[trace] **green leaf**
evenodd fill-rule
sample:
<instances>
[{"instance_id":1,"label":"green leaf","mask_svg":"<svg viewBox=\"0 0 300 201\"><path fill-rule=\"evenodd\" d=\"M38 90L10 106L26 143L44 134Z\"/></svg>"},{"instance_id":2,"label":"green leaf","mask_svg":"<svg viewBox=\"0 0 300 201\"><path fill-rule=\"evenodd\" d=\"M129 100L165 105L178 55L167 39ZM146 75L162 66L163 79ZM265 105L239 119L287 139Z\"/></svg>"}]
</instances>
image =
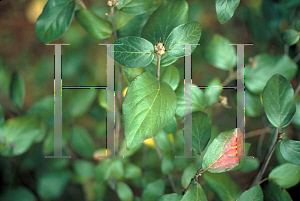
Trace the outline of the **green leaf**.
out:
<instances>
[{"instance_id":1,"label":"green leaf","mask_svg":"<svg viewBox=\"0 0 300 201\"><path fill-rule=\"evenodd\" d=\"M118 110L118 108L117 99L115 102L115 108L113 107L108 107L107 109L107 93L113 93L112 91L108 91L107 89L105 90L100 90L98 97L98 102L101 107L110 111L114 111L115 109Z\"/></svg>"},{"instance_id":2,"label":"green leaf","mask_svg":"<svg viewBox=\"0 0 300 201\"><path fill-rule=\"evenodd\" d=\"M201 186L201 185L195 182L193 182L191 188L186 192L181 200L182 201L199 201L199 200L203 201L207 201L207 199L206 195Z\"/></svg>"},{"instance_id":3,"label":"green leaf","mask_svg":"<svg viewBox=\"0 0 300 201\"><path fill-rule=\"evenodd\" d=\"M164 72L161 78L161 80L165 81L166 83L170 85L173 90L176 90L177 86L178 87L180 79L180 75L178 69L173 65L171 65L167 67Z\"/></svg>"},{"instance_id":4,"label":"green leaf","mask_svg":"<svg viewBox=\"0 0 300 201\"><path fill-rule=\"evenodd\" d=\"M164 45L167 38L173 29L181 24L186 23L188 14L188 5L186 1L184 0L168 0L163 2L159 8L152 14L146 24L143 28L141 36L144 38L148 40L154 45L160 41L161 40Z\"/></svg>"},{"instance_id":5,"label":"green leaf","mask_svg":"<svg viewBox=\"0 0 300 201\"><path fill-rule=\"evenodd\" d=\"M193 84L191 85L192 89L192 97L189 96L191 95L186 94L186 96L184 96L184 84L182 83L181 82L176 90L177 102L176 115L183 117L185 112L185 99L193 99L191 100L192 104L192 112L200 111L204 111L204 109L206 106L206 102L205 97L201 89L200 89L195 85Z\"/></svg>"},{"instance_id":6,"label":"green leaf","mask_svg":"<svg viewBox=\"0 0 300 201\"><path fill-rule=\"evenodd\" d=\"M210 172L214 173L218 173L228 171L232 169L238 165L240 160L240 158L234 158L231 156L237 156L237 146L242 146L243 144L243 137L241 131L238 129L232 129L232 130L220 133L213 141L209 146L203 158L202 167L203 170L207 170ZM237 142L237 137L239 134L239 142Z\"/></svg>"},{"instance_id":7,"label":"green leaf","mask_svg":"<svg viewBox=\"0 0 300 201\"><path fill-rule=\"evenodd\" d=\"M53 153L54 151L54 128L52 128L43 143L43 153L48 155ZM64 124L62 126L62 146L64 147L68 142L70 134L70 127L68 125Z\"/></svg>"},{"instance_id":8,"label":"green leaf","mask_svg":"<svg viewBox=\"0 0 300 201\"><path fill-rule=\"evenodd\" d=\"M75 2L72 0L49 0L45 6L42 13L37 20L35 28L37 37L44 43L48 43L59 38L69 27L73 17L75 6Z\"/></svg>"},{"instance_id":9,"label":"green leaf","mask_svg":"<svg viewBox=\"0 0 300 201\"><path fill-rule=\"evenodd\" d=\"M112 175L117 179L122 179L124 175L124 165L121 160L115 159L117 160L113 160L112 167Z\"/></svg>"},{"instance_id":10,"label":"green leaf","mask_svg":"<svg viewBox=\"0 0 300 201\"><path fill-rule=\"evenodd\" d=\"M95 146L94 141L86 129L83 128L78 126L74 126L71 132L70 141L71 139L71 145L76 151L77 152L84 157L88 158L92 158L95 150Z\"/></svg>"},{"instance_id":11,"label":"green leaf","mask_svg":"<svg viewBox=\"0 0 300 201\"><path fill-rule=\"evenodd\" d=\"M123 104L124 125L125 129L125 136L127 148L131 148L140 143L146 139L156 136L161 129L174 117L176 106L176 96L174 92L170 86L163 81L158 82L157 78L153 76L150 72L145 72L137 77L135 81L132 82L126 94Z\"/></svg>"},{"instance_id":12,"label":"green leaf","mask_svg":"<svg viewBox=\"0 0 300 201\"><path fill-rule=\"evenodd\" d=\"M120 198L121 201L132 201L134 197L133 193L130 187L125 183L121 181L119 181L116 186L116 190L119 198Z\"/></svg>"},{"instance_id":13,"label":"green leaf","mask_svg":"<svg viewBox=\"0 0 300 201\"><path fill-rule=\"evenodd\" d=\"M119 0L119 4L117 7L119 10L125 13L132 15L138 15L142 14L146 12L151 8L153 1L151 0Z\"/></svg>"},{"instance_id":14,"label":"green leaf","mask_svg":"<svg viewBox=\"0 0 300 201\"><path fill-rule=\"evenodd\" d=\"M296 104L296 112L293 119L292 118L292 122L299 126L300 126L300 96L297 96L295 104Z\"/></svg>"},{"instance_id":15,"label":"green leaf","mask_svg":"<svg viewBox=\"0 0 300 201\"><path fill-rule=\"evenodd\" d=\"M25 84L23 79L20 74L16 72L16 73L13 74L10 87L10 95L11 99L15 105L17 105L20 109L24 103L25 97Z\"/></svg>"},{"instance_id":16,"label":"green leaf","mask_svg":"<svg viewBox=\"0 0 300 201\"><path fill-rule=\"evenodd\" d=\"M296 21L295 26L296 31L298 31L299 33L300 29L300 19Z\"/></svg>"},{"instance_id":17,"label":"green leaf","mask_svg":"<svg viewBox=\"0 0 300 201\"><path fill-rule=\"evenodd\" d=\"M261 184L261 185L263 192L264 197L264 201L292 201L291 197L285 189L281 188L273 182L272 181L268 181Z\"/></svg>"},{"instance_id":18,"label":"green leaf","mask_svg":"<svg viewBox=\"0 0 300 201\"><path fill-rule=\"evenodd\" d=\"M285 160L291 163L295 164L300 165L300 141L288 140L283 140L282 142L281 140L279 147L280 145L280 151Z\"/></svg>"},{"instance_id":19,"label":"green leaf","mask_svg":"<svg viewBox=\"0 0 300 201\"><path fill-rule=\"evenodd\" d=\"M154 140L155 139L158 146L162 151L166 152L170 152L172 148L172 144L168 135L164 130L162 130L155 136Z\"/></svg>"},{"instance_id":20,"label":"green leaf","mask_svg":"<svg viewBox=\"0 0 300 201\"><path fill-rule=\"evenodd\" d=\"M199 22L195 21L191 21L184 24L180 25L173 29L171 33L168 36L165 43L165 49L167 50L167 54L168 54L174 57L180 57L187 56L189 55L185 54L185 49L184 45L189 44L198 44L198 43L200 39L202 30L200 25ZM192 45L191 48L191 54L197 46L198 45Z\"/></svg>"},{"instance_id":21,"label":"green leaf","mask_svg":"<svg viewBox=\"0 0 300 201\"><path fill-rule=\"evenodd\" d=\"M1 201L36 201L37 199L33 193L28 189L24 187L18 187L14 189L12 189L4 193L0 196Z\"/></svg>"},{"instance_id":22,"label":"green leaf","mask_svg":"<svg viewBox=\"0 0 300 201\"><path fill-rule=\"evenodd\" d=\"M294 93L293 89L291 85L286 78L278 74L271 77L264 89L262 96L263 100L264 109L269 120L275 127L286 127L291 121L296 111L296 108L294 100Z\"/></svg>"},{"instance_id":23,"label":"green leaf","mask_svg":"<svg viewBox=\"0 0 300 201\"><path fill-rule=\"evenodd\" d=\"M273 169L269 175L269 181L270 179L273 181L278 185L283 188L289 188L296 185L299 182L300 178L300 166L298 165L293 164L289 163L285 163L287 164L283 164Z\"/></svg>"},{"instance_id":24,"label":"green leaf","mask_svg":"<svg viewBox=\"0 0 300 201\"><path fill-rule=\"evenodd\" d=\"M242 194L237 200L238 201L250 201L248 200L255 201L263 201L263 193L261 188L260 185L257 185L244 192Z\"/></svg>"},{"instance_id":25,"label":"green leaf","mask_svg":"<svg viewBox=\"0 0 300 201\"><path fill-rule=\"evenodd\" d=\"M151 201L155 200L164 193L165 185L165 184L164 180L160 179L158 179L153 182L149 183L144 190L142 194L142 200L145 201Z\"/></svg>"},{"instance_id":26,"label":"green leaf","mask_svg":"<svg viewBox=\"0 0 300 201\"><path fill-rule=\"evenodd\" d=\"M281 37L284 44L291 46L295 44L299 41L300 35L295 29L287 29L289 30L285 30L282 34Z\"/></svg>"},{"instance_id":27,"label":"green leaf","mask_svg":"<svg viewBox=\"0 0 300 201\"><path fill-rule=\"evenodd\" d=\"M166 175L166 174L170 174L174 167L174 158L175 158L173 154L171 153L165 153L164 155L163 153L163 158L161 164L161 169L162 173Z\"/></svg>"},{"instance_id":28,"label":"green leaf","mask_svg":"<svg viewBox=\"0 0 300 201\"><path fill-rule=\"evenodd\" d=\"M245 69L245 84L247 89L253 93L257 94L262 92L266 84L271 77L276 74L280 74L289 80L295 75L297 70L297 66L287 55L273 56L265 54L262 54L255 57L253 63L252 61L252 65L247 65Z\"/></svg>"},{"instance_id":29,"label":"green leaf","mask_svg":"<svg viewBox=\"0 0 300 201\"><path fill-rule=\"evenodd\" d=\"M161 57L161 64L160 62L161 67L165 67L170 65L176 62L179 59L176 57L174 57L168 54L163 54ZM152 62L156 67L157 65L157 56L155 56Z\"/></svg>"},{"instance_id":30,"label":"green leaf","mask_svg":"<svg viewBox=\"0 0 300 201\"><path fill-rule=\"evenodd\" d=\"M5 122L5 118L3 109L2 108L0 104L0 126Z\"/></svg>"},{"instance_id":31,"label":"green leaf","mask_svg":"<svg viewBox=\"0 0 300 201\"><path fill-rule=\"evenodd\" d=\"M240 2L240 0L215 0L216 8L217 15L220 23L223 24L231 19Z\"/></svg>"},{"instance_id":32,"label":"green leaf","mask_svg":"<svg viewBox=\"0 0 300 201\"><path fill-rule=\"evenodd\" d=\"M224 70L228 70L233 68L236 66L237 58L235 50L235 48L233 45L229 45L231 42L227 39L217 34L215 34L212 40L208 46L206 50L205 56L209 63L210 63L217 68Z\"/></svg>"},{"instance_id":33,"label":"green leaf","mask_svg":"<svg viewBox=\"0 0 300 201\"><path fill-rule=\"evenodd\" d=\"M220 199L224 201L235 201L240 195L240 191L239 187L226 173L214 174L209 172L205 172L203 175L205 180L213 191L217 194Z\"/></svg>"},{"instance_id":34,"label":"green leaf","mask_svg":"<svg viewBox=\"0 0 300 201\"><path fill-rule=\"evenodd\" d=\"M105 159L95 167L95 177L99 182L106 181L110 178L112 170L112 161L109 157L108 159Z\"/></svg>"},{"instance_id":35,"label":"green leaf","mask_svg":"<svg viewBox=\"0 0 300 201\"><path fill-rule=\"evenodd\" d=\"M247 90L245 92L245 109L246 115L253 117L257 117L261 115L263 110L263 107L261 103L260 97L253 94Z\"/></svg>"},{"instance_id":36,"label":"green leaf","mask_svg":"<svg viewBox=\"0 0 300 201\"><path fill-rule=\"evenodd\" d=\"M126 163L125 165L124 176L126 179L135 179L140 177L142 173L142 171L140 167L134 164L130 163Z\"/></svg>"},{"instance_id":37,"label":"green leaf","mask_svg":"<svg viewBox=\"0 0 300 201\"><path fill-rule=\"evenodd\" d=\"M121 65L123 71L126 77L130 84L134 79L134 78L143 73L144 71L144 69L142 67L138 68L129 68Z\"/></svg>"},{"instance_id":38,"label":"green leaf","mask_svg":"<svg viewBox=\"0 0 300 201\"><path fill-rule=\"evenodd\" d=\"M146 66L151 63L154 57L154 46L148 41L142 38L136 37L124 37L114 42L114 44L123 44L121 45L115 45L114 50L114 59L122 65L128 67L133 68L137 68ZM108 48L108 55L112 55L112 48Z\"/></svg>"},{"instance_id":39,"label":"green leaf","mask_svg":"<svg viewBox=\"0 0 300 201\"><path fill-rule=\"evenodd\" d=\"M63 193L71 174L69 171L64 171L60 172L55 172L46 174L42 176L38 179L37 190L38 194L45 200L51 200L60 197L61 194Z\"/></svg>"},{"instance_id":40,"label":"green leaf","mask_svg":"<svg viewBox=\"0 0 300 201\"><path fill-rule=\"evenodd\" d=\"M134 36L141 37L141 32L143 27L146 23L149 17L149 14L147 13L141 14L143 15L139 15L133 16L135 15L129 15L120 11L116 13L115 19L115 23L118 37L121 38L127 36Z\"/></svg>"},{"instance_id":41,"label":"green leaf","mask_svg":"<svg viewBox=\"0 0 300 201\"><path fill-rule=\"evenodd\" d=\"M176 193L172 193L170 194L166 194L159 197L156 201L180 201L183 196Z\"/></svg>"},{"instance_id":42,"label":"green leaf","mask_svg":"<svg viewBox=\"0 0 300 201\"><path fill-rule=\"evenodd\" d=\"M250 172L255 170L259 167L260 163L260 161L256 158L244 158L244 159L242 158L240 162L241 166L239 169L239 171L244 172Z\"/></svg>"},{"instance_id":43,"label":"green leaf","mask_svg":"<svg viewBox=\"0 0 300 201\"><path fill-rule=\"evenodd\" d=\"M75 12L75 16L77 21L93 38L101 40L102 39L109 38L113 32L113 30L112 25L108 22L102 19L95 14L91 11L86 9L82 10L78 10Z\"/></svg>"},{"instance_id":44,"label":"green leaf","mask_svg":"<svg viewBox=\"0 0 300 201\"><path fill-rule=\"evenodd\" d=\"M192 114L192 147L197 153L197 154L202 156L202 152L207 144L208 141L211 135L211 121L209 117L206 113L202 112L196 112Z\"/></svg>"},{"instance_id":45,"label":"green leaf","mask_svg":"<svg viewBox=\"0 0 300 201\"><path fill-rule=\"evenodd\" d=\"M222 88L214 88L216 87L220 87L222 85L220 80L219 78L215 78L209 82L208 85L209 88L206 88L204 93L205 95L206 101L206 105L209 106L217 102L218 102L220 94L221 94L222 90Z\"/></svg>"},{"instance_id":46,"label":"green leaf","mask_svg":"<svg viewBox=\"0 0 300 201\"><path fill-rule=\"evenodd\" d=\"M41 121L38 115L28 115L20 117L12 118L6 121L0 128L0 138L2 146L1 155L6 156L15 156L20 155L26 152L31 146L35 142L39 139L39 140L45 136L46 130L45 125Z\"/></svg>"},{"instance_id":47,"label":"green leaf","mask_svg":"<svg viewBox=\"0 0 300 201\"><path fill-rule=\"evenodd\" d=\"M175 115L171 120L163 129L166 133L176 133L177 129L177 123Z\"/></svg>"},{"instance_id":48,"label":"green leaf","mask_svg":"<svg viewBox=\"0 0 300 201\"><path fill-rule=\"evenodd\" d=\"M92 162L84 160L76 160L73 166L75 171L77 174L78 175L84 178L93 178L94 176L94 164Z\"/></svg>"},{"instance_id":49,"label":"green leaf","mask_svg":"<svg viewBox=\"0 0 300 201\"><path fill-rule=\"evenodd\" d=\"M197 168L195 164L196 163L191 162L184 170L181 178L181 183L183 188L187 188L187 187L191 180L197 172Z\"/></svg>"}]
</instances>

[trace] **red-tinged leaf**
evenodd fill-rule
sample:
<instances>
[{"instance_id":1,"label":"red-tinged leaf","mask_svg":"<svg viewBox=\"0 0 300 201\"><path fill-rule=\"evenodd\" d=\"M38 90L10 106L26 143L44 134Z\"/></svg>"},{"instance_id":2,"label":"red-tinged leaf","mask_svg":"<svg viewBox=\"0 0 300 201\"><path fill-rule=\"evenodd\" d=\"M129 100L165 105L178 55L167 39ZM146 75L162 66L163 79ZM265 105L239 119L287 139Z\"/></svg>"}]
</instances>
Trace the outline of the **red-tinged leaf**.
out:
<instances>
[{"instance_id":1,"label":"red-tinged leaf","mask_svg":"<svg viewBox=\"0 0 300 201\"><path fill-rule=\"evenodd\" d=\"M244 151L243 136L239 129L232 129L234 130L227 131L219 134L213 141L209 146L204 156L202 164L202 168L205 172L207 170L213 173L218 173L228 171L232 169L238 165L240 161L240 159L243 155ZM240 136L237 138L238 134ZM239 149L239 154L238 152Z\"/></svg>"}]
</instances>

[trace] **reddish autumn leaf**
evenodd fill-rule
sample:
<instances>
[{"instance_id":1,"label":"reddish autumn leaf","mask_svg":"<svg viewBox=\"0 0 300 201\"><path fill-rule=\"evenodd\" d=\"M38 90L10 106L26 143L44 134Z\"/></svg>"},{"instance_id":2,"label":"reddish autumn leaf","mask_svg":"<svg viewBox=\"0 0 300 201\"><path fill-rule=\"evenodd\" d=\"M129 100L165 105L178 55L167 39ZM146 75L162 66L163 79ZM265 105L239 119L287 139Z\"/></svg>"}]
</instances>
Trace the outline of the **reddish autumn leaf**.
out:
<instances>
[{"instance_id":1,"label":"reddish autumn leaf","mask_svg":"<svg viewBox=\"0 0 300 201\"><path fill-rule=\"evenodd\" d=\"M232 169L238 165L241 157L242 157L244 152L243 135L239 129L234 129L229 131L223 132L218 135L209 146L204 156L202 164L202 168L205 172L207 170L213 173L218 173L228 171ZM237 151L239 145L239 154ZM238 134L240 136L237 138ZM237 141L239 138L239 142Z\"/></svg>"}]
</instances>

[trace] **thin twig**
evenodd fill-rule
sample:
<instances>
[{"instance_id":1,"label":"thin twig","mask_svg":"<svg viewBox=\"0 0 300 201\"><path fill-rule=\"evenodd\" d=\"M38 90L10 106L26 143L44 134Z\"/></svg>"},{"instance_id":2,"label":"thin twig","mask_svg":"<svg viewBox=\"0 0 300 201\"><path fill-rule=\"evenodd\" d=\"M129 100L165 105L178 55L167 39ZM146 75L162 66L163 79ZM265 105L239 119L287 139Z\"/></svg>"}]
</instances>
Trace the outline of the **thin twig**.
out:
<instances>
[{"instance_id":1,"label":"thin twig","mask_svg":"<svg viewBox=\"0 0 300 201\"><path fill-rule=\"evenodd\" d=\"M200 168L191 180L188 186L182 191L182 195L184 195L189 189L194 181L198 182L198 177L201 176L202 173L204 172L202 168Z\"/></svg>"},{"instance_id":2,"label":"thin twig","mask_svg":"<svg viewBox=\"0 0 300 201\"><path fill-rule=\"evenodd\" d=\"M284 54L289 55L289 46L288 45L284 45Z\"/></svg>"},{"instance_id":3,"label":"thin twig","mask_svg":"<svg viewBox=\"0 0 300 201\"><path fill-rule=\"evenodd\" d=\"M270 125L265 128L261 129L260 129L246 133L245 136L245 138L249 138L254 137L260 135L264 132L269 132L270 130Z\"/></svg>"},{"instance_id":4,"label":"thin twig","mask_svg":"<svg viewBox=\"0 0 300 201\"><path fill-rule=\"evenodd\" d=\"M295 91L294 96L295 98L297 96L300 91L300 81Z\"/></svg>"},{"instance_id":5,"label":"thin twig","mask_svg":"<svg viewBox=\"0 0 300 201\"><path fill-rule=\"evenodd\" d=\"M116 156L118 154L119 146L119 138L121 130L121 123L122 105L123 100L122 95L122 83L123 79L122 70L120 65L117 65L117 67L119 70L119 78L118 83L117 96L118 108L117 115L116 126L115 143L115 152Z\"/></svg>"},{"instance_id":6,"label":"thin twig","mask_svg":"<svg viewBox=\"0 0 300 201\"><path fill-rule=\"evenodd\" d=\"M113 19L115 19L114 6L110 7L111 9L111 16L110 16L112 21L112 25L114 34L114 38L115 36L116 40L118 36L117 35L115 23L115 20Z\"/></svg>"},{"instance_id":7,"label":"thin twig","mask_svg":"<svg viewBox=\"0 0 300 201\"><path fill-rule=\"evenodd\" d=\"M259 183L260 182L263 175L269 162L274 151L276 146L279 139L279 132L280 128L277 128L275 133L270 147L268 152L266 156L263 164L262 164L260 169L258 173L251 186L252 187Z\"/></svg>"},{"instance_id":8,"label":"thin twig","mask_svg":"<svg viewBox=\"0 0 300 201\"><path fill-rule=\"evenodd\" d=\"M157 77L159 81L160 79L160 69L161 55L159 54L157 54Z\"/></svg>"},{"instance_id":9,"label":"thin twig","mask_svg":"<svg viewBox=\"0 0 300 201\"><path fill-rule=\"evenodd\" d=\"M293 60L295 63L298 63L300 59L300 53L294 57Z\"/></svg>"}]
</instances>

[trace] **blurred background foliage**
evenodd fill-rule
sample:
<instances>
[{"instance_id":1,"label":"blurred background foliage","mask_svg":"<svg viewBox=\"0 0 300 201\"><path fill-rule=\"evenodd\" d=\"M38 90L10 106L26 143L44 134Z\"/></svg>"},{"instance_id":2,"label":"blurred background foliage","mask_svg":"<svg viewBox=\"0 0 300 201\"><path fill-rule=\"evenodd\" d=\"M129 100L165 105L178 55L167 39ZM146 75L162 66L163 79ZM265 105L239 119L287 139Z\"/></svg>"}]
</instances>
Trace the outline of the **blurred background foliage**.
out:
<instances>
[{"instance_id":1,"label":"blurred background foliage","mask_svg":"<svg viewBox=\"0 0 300 201\"><path fill-rule=\"evenodd\" d=\"M106 129L105 89L63 89L62 94L63 155L70 155L72 159L45 159L45 155L53 155L53 130L54 122L53 103L54 51L53 46L47 46L38 39L35 32L35 23L47 0L23 0L15 1L1 0L0 5L0 134L11 137L0 139L1 154L0 159L1 200L121 200L151 200L151 196L157 197L161 195L173 192L166 175L171 172L178 191L187 186L190 179L201 165L196 159L175 159L167 154L172 150L174 155L183 155L183 146L182 125L168 135L157 135L164 158L161 165L152 141L148 141L129 151L126 150L122 134L120 155L124 155L126 159L108 159L101 161L94 156L105 155ZM232 19L223 25L219 22L216 14L214 1L187 0L189 7L189 21L194 20L199 21L202 27L201 45L195 49L192 59L192 75L193 83L198 86L210 86L214 83L222 83L228 76L228 72L214 66L207 61L207 49L215 34L225 37L232 43L254 43L245 47L245 63L251 66L259 65L257 55L264 53L271 55L288 55L296 61L297 65L289 77L294 89L300 80L299 63L300 42L290 46L284 45L281 36L284 31L295 27L300 17L300 6L298 0L242 0ZM62 47L62 78L64 86L106 86L106 47L97 45L108 41L92 39L76 20L73 20L69 29L53 43L68 43L72 45ZM232 188L238 195L247 188L257 173L258 164L268 147L268 135L274 132L263 112L259 94L246 90L246 118L246 142L252 143L248 155L257 157L257 160L243 160L238 171L232 171L218 178L223 181L235 181ZM232 89L224 89L221 95L227 97L228 107L215 107L208 110L212 123L212 140L218 133L235 128L236 104L236 91ZM119 37L133 34L140 37L140 32L127 30L122 19L134 19L137 29L145 24L148 16L154 9L145 14L134 16L122 13L115 17ZM107 20L105 13L110 12L105 0L84 0L87 7L100 17ZM207 174L206 178L200 181L209 200L224 200L209 184L215 180L213 175ZM293 123L284 129L285 138L300 140L299 134L300 126L298 111ZM286 162L277 150L267 169L266 176L275 166ZM174 65L180 73L180 82L184 80L184 58L180 58ZM287 190L293 198L296 194L299 184ZM122 86L123 91L129 84L124 78ZM264 139L257 130L263 128ZM227 86L235 86L235 81L231 81ZM264 60L270 66L274 65L271 57L269 64ZM112 136L108 136L108 140L113 140ZM23 133L23 138L18 138Z\"/></svg>"}]
</instances>

